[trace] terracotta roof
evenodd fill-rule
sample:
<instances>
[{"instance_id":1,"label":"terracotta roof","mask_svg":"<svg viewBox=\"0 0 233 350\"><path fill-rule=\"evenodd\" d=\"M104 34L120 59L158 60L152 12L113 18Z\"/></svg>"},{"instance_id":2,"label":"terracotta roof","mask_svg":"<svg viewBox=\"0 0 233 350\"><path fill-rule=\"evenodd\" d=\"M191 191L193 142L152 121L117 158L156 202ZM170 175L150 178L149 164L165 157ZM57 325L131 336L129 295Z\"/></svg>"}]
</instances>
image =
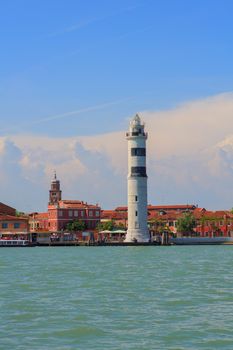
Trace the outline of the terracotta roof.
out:
<instances>
[{"instance_id":1,"label":"terracotta roof","mask_svg":"<svg viewBox=\"0 0 233 350\"><path fill-rule=\"evenodd\" d=\"M101 213L101 219L114 219L116 220L127 219L127 212L117 212L113 210L102 210Z\"/></svg>"},{"instance_id":2,"label":"terracotta roof","mask_svg":"<svg viewBox=\"0 0 233 350\"><path fill-rule=\"evenodd\" d=\"M115 208L115 211L127 211L128 210L127 206L123 206Z\"/></svg>"},{"instance_id":3,"label":"terracotta roof","mask_svg":"<svg viewBox=\"0 0 233 350\"><path fill-rule=\"evenodd\" d=\"M48 219L48 212L44 212L46 213L38 213L34 215L34 218L37 219Z\"/></svg>"},{"instance_id":4,"label":"terracotta roof","mask_svg":"<svg viewBox=\"0 0 233 350\"><path fill-rule=\"evenodd\" d=\"M172 220L176 220L181 217L182 217L183 213L175 211L170 212L163 215L160 215L159 212L155 211L156 212L151 211L153 212L149 212L148 216L148 220L152 220L154 219L164 221Z\"/></svg>"},{"instance_id":5,"label":"terracotta roof","mask_svg":"<svg viewBox=\"0 0 233 350\"><path fill-rule=\"evenodd\" d=\"M178 210L193 209L193 210L197 208L195 205L191 205L185 204L187 205L148 205L148 210L158 210L156 211L165 210ZM115 209L115 211L127 211L127 206L120 206Z\"/></svg>"},{"instance_id":6,"label":"terracotta roof","mask_svg":"<svg viewBox=\"0 0 233 350\"><path fill-rule=\"evenodd\" d=\"M148 205L148 210L164 210L168 209L169 210L173 210L171 209L175 210L182 209L180 210L191 209L196 209L196 206L194 205L190 205L186 204L188 205L159 205L155 206L151 205Z\"/></svg>"},{"instance_id":7,"label":"terracotta roof","mask_svg":"<svg viewBox=\"0 0 233 350\"><path fill-rule=\"evenodd\" d=\"M0 221L26 221L29 219L25 217L23 217L12 216L10 215L0 214Z\"/></svg>"},{"instance_id":8,"label":"terracotta roof","mask_svg":"<svg viewBox=\"0 0 233 350\"><path fill-rule=\"evenodd\" d=\"M198 213L194 211L194 216L199 219L203 218L210 219L218 219L233 218L233 216L231 212L227 211L205 211L202 213Z\"/></svg>"},{"instance_id":9,"label":"terracotta roof","mask_svg":"<svg viewBox=\"0 0 233 350\"><path fill-rule=\"evenodd\" d=\"M87 202L85 202L77 200L62 200L60 201L59 202L59 206L60 208L69 209L100 209L100 207L97 203L97 205L88 204Z\"/></svg>"},{"instance_id":10,"label":"terracotta roof","mask_svg":"<svg viewBox=\"0 0 233 350\"><path fill-rule=\"evenodd\" d=\"M0 203L0 212L1 214L10 215L14 216L16 213L16 209L5 204L1 202Z\"/></svg>"}]
</instances>

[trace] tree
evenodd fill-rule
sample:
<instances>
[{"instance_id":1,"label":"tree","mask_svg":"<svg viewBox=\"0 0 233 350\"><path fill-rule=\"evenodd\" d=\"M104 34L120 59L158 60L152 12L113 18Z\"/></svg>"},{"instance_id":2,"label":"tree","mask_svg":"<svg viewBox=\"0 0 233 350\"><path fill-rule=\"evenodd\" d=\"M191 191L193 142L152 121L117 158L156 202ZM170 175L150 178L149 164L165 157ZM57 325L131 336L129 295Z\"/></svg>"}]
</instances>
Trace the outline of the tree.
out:
<instances>
[{"instance_id":1,"label":"tree","mask_svg":"<svg viewBox=\"0 0 233 350\"><path fill-rule=\"evenodd\" d=\"M112 220L104 222L98 224L97 227L98 231L106 231L104 230L112 231L116 226L115 227L115 222Z\"/></svg>"},{"instance_id":2,"label":"tree","mask_svg":"<svg viewBox=\"0 0 233 350\"><path fill-rule=\"evenodd\" d=\"M196 222L195 217L191 214L193 213L184 213L182 217L177 220L177 230L179 233L186 234L190 234L194 233L194 229L196 226Z\"/></svg>"},{"instance_id":3,"label":"tree","mask_svg":"<svg viewBox=\"0 0 233 350\"><path fill-rule=\"evenodd\" d=\"M21 217L25 216L25 213L23 212L19 212L21 211L16 210L16 215L17 217Z\"/></svg>"},{"instance_id":4,"label":"tree","mask_svg":"<svg viewBox=\"0 0 233 350\"><path fill-rule=\"evenodd\" d=\"M75 220L70 222L66 225L66 229L69 231L82 231L86 228L86 224L82 221L78 220Z\"/></svg>"},{"instance_id":5,"label":"tree","mask_svg":"<svg viewBox=\"0 0 233 350\"><path fill-rule=\"evenodd\" d=\"M154 230L156 234L162 234L164 231L166 226L166 222L159 218L154 218L150 220L149 225L150 225L150 229Z\"/></svg>"}]
</instances>

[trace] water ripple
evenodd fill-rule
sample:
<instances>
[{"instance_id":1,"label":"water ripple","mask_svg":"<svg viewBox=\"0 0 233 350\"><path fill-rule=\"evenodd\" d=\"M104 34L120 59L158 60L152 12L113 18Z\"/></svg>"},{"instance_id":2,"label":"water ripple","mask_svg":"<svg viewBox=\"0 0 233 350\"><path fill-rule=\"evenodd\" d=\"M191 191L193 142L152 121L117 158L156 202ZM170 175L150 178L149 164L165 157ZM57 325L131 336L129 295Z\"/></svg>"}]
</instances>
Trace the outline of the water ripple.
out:
<instances>
[{"instance_id":1,"label":"water ripple","mask_svg":"<svg viewBox=\"0 0 233 350\"><path fill-rule=\"evenodd\" d=\"M233 247L217 246L213 247L112 247L84 248L78 247L70 248L1 249L0 262L1 277L0 284L0 302L1 314L0 323L1 349L36 350L56 349L61 350L91 349L126 350L155 350L208 350L233 350L233 273L232 269Z\"/></svg>"}]
</instances>

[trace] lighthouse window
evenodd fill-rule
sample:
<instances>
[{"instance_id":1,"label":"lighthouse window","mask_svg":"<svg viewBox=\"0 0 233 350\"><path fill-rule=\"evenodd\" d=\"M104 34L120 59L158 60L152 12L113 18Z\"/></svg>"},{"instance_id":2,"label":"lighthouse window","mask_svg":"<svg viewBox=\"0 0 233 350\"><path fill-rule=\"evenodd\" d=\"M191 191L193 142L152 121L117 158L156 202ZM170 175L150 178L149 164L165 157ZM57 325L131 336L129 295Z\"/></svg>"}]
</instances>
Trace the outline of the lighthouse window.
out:
<instances>
[{"instance_id":1,"label":"lighthouse window","mask_svg":"<svg viewBox=\"0 0 233 350\"><path fill-rule=\"evenodd\" d=\"M135 216L138 216L138 212L136 210L135 212Z\"/></svg>"},{"instance_id":2,"label":"lighthouse window","mask_svg":"<svg viewBox=\"0 0 233 350\"><path fill-rule=\"evenodd\" d=\"M137 203L138 199L138 196L135 196L135 200Z\"/></svg>"},{"instance_id":3,"label":"lighthouse window","mask_svg":"<svg viewBox=\"0 0 233 350\"><path fill-rule=\"evenodd\" d=\"M131 176L135 176L144 177L148 176L146 174L146 167L131 167Z\"/></svg>"},{"instance_id":4,"label":"lighthouse window","mask_svg":"<svg viewBox=\"0 0 233 350\"><path fill-rule=\"evenodd\" d=\"M131 156L146 156L146 149L144 148L131 148Z\"/></svg>"}]
</instances>

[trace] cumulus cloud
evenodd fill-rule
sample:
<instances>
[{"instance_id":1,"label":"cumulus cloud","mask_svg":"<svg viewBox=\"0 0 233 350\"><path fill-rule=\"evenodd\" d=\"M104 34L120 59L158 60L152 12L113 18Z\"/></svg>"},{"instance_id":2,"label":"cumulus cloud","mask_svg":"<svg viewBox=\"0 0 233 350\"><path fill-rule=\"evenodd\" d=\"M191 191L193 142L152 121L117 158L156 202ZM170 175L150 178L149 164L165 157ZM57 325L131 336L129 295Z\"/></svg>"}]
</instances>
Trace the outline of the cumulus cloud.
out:
<instances>
[{"instance_id":1,"label":"cumulus cloud","mask_svg":"<svg viewBox=\"0 0 233 350\"><path fill-rule=\"evenodd\" d=\"M144 111L140 113L149 133L148 148L149 201L154 204L177 203L192 203L212 209L221 208L230 208L233 204L233 192L232 188L233 166L233 94L228 93L198 101L192 101L166 111ZM46 209L48 187L54 168L62 182L64 197L80 199L94 203L98 202L105 208L109 208L126 203L127 147L124 131L95 136L64 138L53 138L31 135L11 136L8 140L0 138L0 162L5 162L9 165L5 172L10 177L12 173L16 176L18 185L23 186L26 194L33 188L34 209ZM26 209L23 198L20 205ZM8 192L12 191L8 182ZM27 201L30 202L30 194Z\"/></svg>"}]
</instances>

